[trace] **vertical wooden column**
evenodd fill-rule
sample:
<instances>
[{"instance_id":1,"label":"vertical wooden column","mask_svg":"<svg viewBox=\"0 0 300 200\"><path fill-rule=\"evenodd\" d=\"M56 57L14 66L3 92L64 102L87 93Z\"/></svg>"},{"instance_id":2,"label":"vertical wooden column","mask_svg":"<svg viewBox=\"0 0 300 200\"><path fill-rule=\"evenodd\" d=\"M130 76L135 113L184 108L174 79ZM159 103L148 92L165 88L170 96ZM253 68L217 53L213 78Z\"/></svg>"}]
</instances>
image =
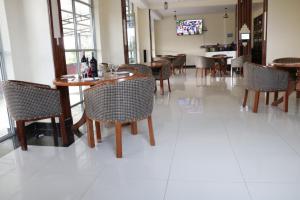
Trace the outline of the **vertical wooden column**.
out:
<instances>
[{"instance_id":1,"label":"vertical wooden column","mask_svg":"<svg viewBox=\"0 0 300 200\"><path fill-rule=\"evenodd\" d=\"M252 0L238 0L237 9L238 31L237 29L238 40L237 44L238 56L245 55L250 55L251 53L251 36L246 47L243 46L240 40L240 36L239 32L241 28L245 23L251 31L252 27Z\"/></svg>"},{"instance_id":2,"label":"vertical wooden column","mask_svg":"<svg viewBox=\"0 0 300 200\"><path fill-rule=\"evenodd\" d=\"M67 74L67 70L65 57L65 53L63 37L62 20L61 13L60 0L56 0L57 2L59 18L59 22L60 30L61 37L56 39L54 36L54 29L53 24L54 24L52 16L52 7L51 0L47 0L48 4L48 11L50 27L53 56L54 65L55 73L55 77L58 78L62 76L63 75ZM60 100L61 98L62 111L64 115L65 121L65 129L67 133L68 139L68 145L72 144L74 141L74 135L72 129L73 122L71 113L71 109L69 95L69 91L67 87L57 87L60 91Z\"/></svg>"},{"instance_id":3,"label":"vertical wooden column","mask_svg":"<svg viewBox=\"0 0 300 200\"><path fill-rule=\"evenodd\" d=\"M152 41L152 20L151 13L151 9L149 9L148 13L149 11L149 25L150 39L150 59L151 63L153 61L153 57L152 50L153 52Z\"/></svg>"},{"instance_id":4,"label":"vertical wooden column","mask_svg":"<svg viewBox=\"0 0 300 200\"><path fill-rule=\"evenodd\" d=\"M268 20L268 0L264 0L263 11L264 9L263 18L264 16L263 23L263 35L264 33L263 37L262 52L262 64L265 65L266 65L266 61L267 47L267 28L268 22L267 24Z\"/></svg>"}]
</instances>

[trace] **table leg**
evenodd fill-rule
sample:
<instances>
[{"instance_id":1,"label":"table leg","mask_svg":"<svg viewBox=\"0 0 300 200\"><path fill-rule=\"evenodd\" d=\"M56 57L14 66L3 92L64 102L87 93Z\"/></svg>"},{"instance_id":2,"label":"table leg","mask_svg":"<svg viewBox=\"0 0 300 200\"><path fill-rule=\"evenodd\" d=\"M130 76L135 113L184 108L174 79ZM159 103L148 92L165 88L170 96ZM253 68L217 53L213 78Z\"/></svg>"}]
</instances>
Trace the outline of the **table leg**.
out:
<instances>
[{"instance_id":1,"label":"table leg","mask_svg":"<svg viewBox=\"0 0 300 200\"><path fill-rule=\"evenodd\" d=\"M297 76L296 81L296 91L300 91L300 69L298 68L297 67L296 78ZM298 99L298 94L297 97Z\"/></svg>"},{"instance_id":2,"label":"table leg","mask_svg":"<svg viewBox=\"0 0 300 200\"><path fill-rule=\"evenodd\" d=\"M278 100L278 92L275 92L274 97L274 102L272 102L272 106L277 106L283 102L284 101L284 97L280 97ZM294 84L289 84L287 94L288 96L292 94L292 93L295 89L296 88L292 85Z\"/></svg>"},{"instance_id":3,"label":"table leg","mask_svg":"<svg viewBox=\"0 0 300 200\"><path fill-rule=\"evenodd\" d=\"M86 113L85 110L80 120L72 126L72 129L76 131L83 125L86 123Z\"/></svg>"}]
</instances>

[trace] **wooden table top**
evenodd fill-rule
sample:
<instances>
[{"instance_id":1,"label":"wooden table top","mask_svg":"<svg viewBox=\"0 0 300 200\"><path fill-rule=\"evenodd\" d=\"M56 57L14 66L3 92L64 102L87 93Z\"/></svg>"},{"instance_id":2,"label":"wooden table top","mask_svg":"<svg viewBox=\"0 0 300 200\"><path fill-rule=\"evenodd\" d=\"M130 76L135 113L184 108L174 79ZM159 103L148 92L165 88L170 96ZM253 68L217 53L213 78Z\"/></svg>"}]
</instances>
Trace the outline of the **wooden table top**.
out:
<instances>
[{"instance_id":1,"label":"wooden table top","mask_svg":"<svg viewBox=\"0 0 300 200\"><path fill-rule=\"evenodd\" d=\"M151 68L162 68L163 64L164 63L157 61L152 62L145 63L143 64Z\"/></svg>"},{"instance_id":2,"label":"wooden table top","mask_svg":"<svg viewBox=\"0 0 300 200\"><path fill-rule=\"evenodd\" d=\"M300 68L300 62L298 63L277 63L273 62L275 63L271 63L272 68L273 67L288 68Z\"/></svg>"},{"instance_id":3,"label":"wooden table top","mask_svg":"<svg viewBox=\"0 0 300 200\"><path fill-rule=\"evenodd\" d=\"M65 87L74 86L91 86L99 84L104 82L115 81L117 80L118 81L126 80L132 78L139 75L131 72L118 72L118 74L115 74L105 73L104 76L100 77L90 78L78 78L78 75L69 75L63 76L60 78L55 79L53 82L54 85L59 86Z\"/></svg>"}]
</instances>

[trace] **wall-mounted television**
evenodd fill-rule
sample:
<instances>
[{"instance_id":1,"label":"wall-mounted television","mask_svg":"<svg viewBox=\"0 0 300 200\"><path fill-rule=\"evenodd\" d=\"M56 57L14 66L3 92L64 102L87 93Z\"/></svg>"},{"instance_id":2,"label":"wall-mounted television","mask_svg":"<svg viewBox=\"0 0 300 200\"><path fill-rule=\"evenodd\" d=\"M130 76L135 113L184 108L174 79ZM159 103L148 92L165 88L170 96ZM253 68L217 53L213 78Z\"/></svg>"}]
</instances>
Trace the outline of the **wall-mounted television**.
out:
<instances>
[{"instance_id":1,"label":"wall-mounted television","mask_svg":"<svg viewBox=\"0 0 300 200\"><path fill-rule=\"evenodd\" d=\"M186 20L176 20L176 31L178 36L187 35L198 35L202 34L203 24L203 19L188 19Z\"/></svg>"}]
</instances>

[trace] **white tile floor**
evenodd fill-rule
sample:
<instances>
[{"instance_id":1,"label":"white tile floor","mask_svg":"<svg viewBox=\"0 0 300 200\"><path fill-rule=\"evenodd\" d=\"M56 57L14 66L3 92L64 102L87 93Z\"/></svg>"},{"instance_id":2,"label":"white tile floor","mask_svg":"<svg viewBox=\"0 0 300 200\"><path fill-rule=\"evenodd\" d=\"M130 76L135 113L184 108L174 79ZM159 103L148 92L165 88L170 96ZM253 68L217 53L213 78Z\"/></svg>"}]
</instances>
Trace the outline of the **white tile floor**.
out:
<instances>
[{"instance_id":1,"label":"white tile floor","mask_svg":"<svg viewBox=\"0 0 300 200\"><path fill-rule=\"evenodd\" d=\"M155 105L153 115L156 143L156 147L151 147L148 142L147 127L145 121L139 123L139 134L135 136L131 135L128 127L123 128L123 159L116 159L114 151L114 136L113 128L103 128L104 136L103 142L97 145L95 149L88 149L85 136L68 148L42 147L30 146L28 152L22 152L19 148L0 159L0 199L53 200L53 199L72 200L80 199L87 200L99 199L108 200L178 200L252 200L300 200L300 144L299 103L293 94L290 99L290 110L287 114L276 108L264 105L262 96L258 115L240 107L243 94L242 81L239 77L231 82L231 78L217 78L195 79L194 70L188 70L187 76L178 76L171 78L173 93L155 96ZM252 97L250 98L249 110L251 110Z\"/></svg>"}]
</instances>

